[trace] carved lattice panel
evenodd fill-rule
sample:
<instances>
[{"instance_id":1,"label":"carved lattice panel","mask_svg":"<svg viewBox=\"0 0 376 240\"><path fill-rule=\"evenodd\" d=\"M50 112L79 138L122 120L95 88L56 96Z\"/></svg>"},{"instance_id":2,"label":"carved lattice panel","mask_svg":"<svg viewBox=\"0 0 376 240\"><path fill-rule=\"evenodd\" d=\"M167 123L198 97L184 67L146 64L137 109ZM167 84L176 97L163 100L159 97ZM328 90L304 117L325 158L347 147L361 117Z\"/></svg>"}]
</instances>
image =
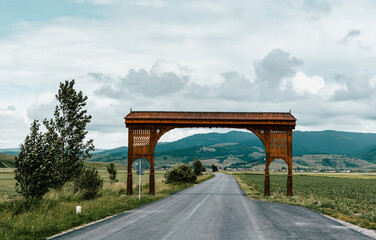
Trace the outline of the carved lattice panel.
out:
<instances>
[{"instance_id":1,"label":"carved lattice panel","mask_svg":"<svg viewBox=\"0 0 376 240\"><path fill-rule=\"evenodd\" d=\"M288 158L288 130L271 130L270 133L270 153L272 158L279 158L286 159L287 156Z\"/></svg>"},{"instance_id":2,"label":"carved lattice panel","mask_svg":"<svg viewBox=\"0 0 376 240\"><path fill-rule=\"evenodd\" d=\"M133 149L135 154L145 154L149 153L150 149L150 145L151 131L150 129L133 129Z\"/></svg>"}]
</instances>

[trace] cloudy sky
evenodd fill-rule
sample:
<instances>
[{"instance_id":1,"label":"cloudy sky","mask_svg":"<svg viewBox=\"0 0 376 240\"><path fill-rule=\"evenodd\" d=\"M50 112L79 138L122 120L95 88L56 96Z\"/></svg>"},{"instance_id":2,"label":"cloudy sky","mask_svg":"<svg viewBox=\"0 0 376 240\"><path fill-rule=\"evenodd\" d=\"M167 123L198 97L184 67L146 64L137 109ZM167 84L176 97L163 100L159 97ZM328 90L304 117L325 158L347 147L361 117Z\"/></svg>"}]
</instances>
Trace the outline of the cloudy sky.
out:
<instances>
[{"instance_id":1,"label":"cloudy sky","mask_svg":"<svg viewBox=\"0 0 376 240\"><path fill-rule=\"evenodd\" d=\"M217 1L193 0L181 1L167 0L1 0L0 5L0 148L17 147L28 133L32 119L51 118L56 103L54 99L60 81L76 79L76 88L89 97L87 108L92 117L92 122L88 125L89 137L94 139L97 148L111 148L127 145L127 136L123 118L131 110L214 111L286 112L290 110L297 119L297 129L314 131L327 129L360 132L376 132L376 2L372 0L348 1L293 0L289 1L259 1L221 0ZM190 134L209 130L188 129L184 130L175 130L165 135L162 140L169 141Z\"/></svg>"}]
</instances>

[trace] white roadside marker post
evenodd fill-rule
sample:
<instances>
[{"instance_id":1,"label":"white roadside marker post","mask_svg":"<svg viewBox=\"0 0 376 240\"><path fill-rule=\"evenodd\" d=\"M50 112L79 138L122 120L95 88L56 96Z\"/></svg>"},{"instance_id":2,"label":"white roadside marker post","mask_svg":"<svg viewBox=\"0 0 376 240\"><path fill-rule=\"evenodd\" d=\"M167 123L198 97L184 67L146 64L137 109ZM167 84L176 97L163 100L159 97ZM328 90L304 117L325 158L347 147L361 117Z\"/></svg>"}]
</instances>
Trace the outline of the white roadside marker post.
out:
<instances>
[{"instance_id":1,"label":"white roadside marker post","mask_svg":"<svg viewBox=\"0 0 376 240\"><path fill-rule=\"evenodd\" d=\"M81 206L76 206L76 214L80 214L81 212Z\"/></svg>"}]
</instances>

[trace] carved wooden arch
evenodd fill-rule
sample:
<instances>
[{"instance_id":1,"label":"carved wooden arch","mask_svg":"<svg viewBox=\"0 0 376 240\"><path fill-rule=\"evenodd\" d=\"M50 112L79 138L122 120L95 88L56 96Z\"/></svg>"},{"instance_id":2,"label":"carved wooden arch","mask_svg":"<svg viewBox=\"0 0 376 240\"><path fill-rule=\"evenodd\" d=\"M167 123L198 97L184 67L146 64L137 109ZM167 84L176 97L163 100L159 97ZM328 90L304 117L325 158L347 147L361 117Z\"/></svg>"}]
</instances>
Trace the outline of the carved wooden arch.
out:
<instances>
[{"instance_id":1,"label":"carved wooden arch","mask_svg":"<svg viewBox=\"0 0 376 240\"><path fill-rule=\"evenodd\" d=\"M287 189L287 195L292 197L292 131L295 127L295 123L296 119L289 113L234 113L212 112L131 112L125 118L125 122L128 129L128 165L127 188L127 193L132 195L132 164L135 159L140 158L146 158L150 164L149 193L155 195L154 156L155 146L160 138L169 131L176 128L199 127L234 128L246 129L254 133L262 142L264 146L266 155L265 176L265 195L270 195L269 165L275 159L282 159L288 164Z\"/></svg>"}]
</instances>

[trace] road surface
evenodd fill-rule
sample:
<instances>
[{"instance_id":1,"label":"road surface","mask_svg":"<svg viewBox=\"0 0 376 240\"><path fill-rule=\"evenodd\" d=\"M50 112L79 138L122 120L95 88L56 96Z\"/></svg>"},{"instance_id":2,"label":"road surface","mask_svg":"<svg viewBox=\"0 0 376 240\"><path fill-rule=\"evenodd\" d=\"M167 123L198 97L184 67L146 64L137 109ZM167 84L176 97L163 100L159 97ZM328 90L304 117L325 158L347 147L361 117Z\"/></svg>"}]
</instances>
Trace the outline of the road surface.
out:
<instances>
[{"instance_id":1,"label":"road surface","mask_svg":"<svg viewBox=\"0 0 376 240\"><path fill-rule=\"evenodd\" d=\"M329 218L302 207L254 200L247 198L240 188L234 177L219 173L213 178L207 181L172 195L166 198L137 209L120 214L114 217L57 237L53 239L88 239L92 240L101 239L171 239L175 240L194 239L317 239L349 239L353 240L372 239Z\"/></svg>"}]
</instances>

